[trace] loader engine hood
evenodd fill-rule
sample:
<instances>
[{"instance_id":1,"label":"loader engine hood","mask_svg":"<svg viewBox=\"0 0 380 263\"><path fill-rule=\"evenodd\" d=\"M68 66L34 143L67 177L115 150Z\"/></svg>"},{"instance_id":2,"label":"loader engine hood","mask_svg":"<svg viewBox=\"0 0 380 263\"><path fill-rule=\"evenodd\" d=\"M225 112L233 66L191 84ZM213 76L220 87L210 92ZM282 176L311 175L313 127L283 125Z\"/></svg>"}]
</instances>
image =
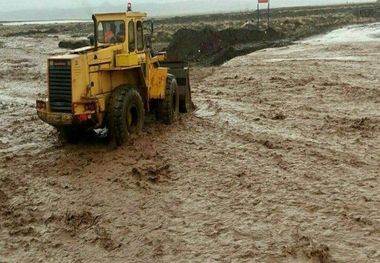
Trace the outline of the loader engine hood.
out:
<instances>
[{"instance_id":1,"label":"loader engine hood","mask_svg":"<svg viewBox=\"0 0 380 263\"><path fill-rule=\"evenodd\" d=\"M86 95L86 90L89 83L88 68L86 67L87 59L86 55L70 54L52 57L48 59L48 83L49 89L48 89L50 108L52 112L65 112L69 113L72 112L72 103L76 101L80 100L81 96Z\"/></svg>"}]
</instances>

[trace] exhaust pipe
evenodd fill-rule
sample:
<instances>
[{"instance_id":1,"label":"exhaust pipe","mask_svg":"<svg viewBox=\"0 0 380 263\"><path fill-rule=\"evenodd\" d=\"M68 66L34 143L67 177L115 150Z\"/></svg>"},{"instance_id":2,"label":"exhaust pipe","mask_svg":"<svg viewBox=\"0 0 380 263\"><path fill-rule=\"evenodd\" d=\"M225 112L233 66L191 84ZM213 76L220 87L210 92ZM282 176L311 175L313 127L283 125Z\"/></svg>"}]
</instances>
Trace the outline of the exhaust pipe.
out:
<instances>
[{"instance_id":1,"label":"exhaust pipe","mask_svg":"<svg viewBox=\"0 0 380 263\"><path fill-rule=\"evenodd\" d=\"M97 24L97 20L95 15L92 15L92 17L94 25L94 42L95 50L99 49L98 48L98 39Z\"/></svg>"}]
</instances>

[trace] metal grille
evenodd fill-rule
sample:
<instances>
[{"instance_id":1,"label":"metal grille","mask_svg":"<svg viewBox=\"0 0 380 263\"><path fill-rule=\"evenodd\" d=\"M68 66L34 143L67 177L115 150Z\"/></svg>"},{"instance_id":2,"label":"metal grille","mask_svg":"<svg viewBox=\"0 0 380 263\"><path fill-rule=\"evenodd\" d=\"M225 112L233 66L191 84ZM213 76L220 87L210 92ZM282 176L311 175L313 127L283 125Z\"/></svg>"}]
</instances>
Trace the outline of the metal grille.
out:
<instances>
[{"instance_id":1,"label":"metal grille","mask_svg":"<svg viewBox=\"0 0 380 263\"><path fill-rule=\"evenodd\" d=\"M55 112L72 112L72 102L71 79L71 69L70 62L68 61L65 63L53 63L53 65L49 65L49 93L50 109Z\"/></svg>"}]
</instances>

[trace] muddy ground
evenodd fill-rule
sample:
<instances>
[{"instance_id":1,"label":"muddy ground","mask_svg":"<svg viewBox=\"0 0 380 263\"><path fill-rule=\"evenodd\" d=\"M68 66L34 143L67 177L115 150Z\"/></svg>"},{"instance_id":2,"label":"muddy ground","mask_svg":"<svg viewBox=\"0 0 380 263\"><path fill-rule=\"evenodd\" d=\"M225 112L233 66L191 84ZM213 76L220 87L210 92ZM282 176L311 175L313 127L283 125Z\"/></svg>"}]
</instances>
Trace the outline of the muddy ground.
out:
<instances>
[{"instance_id":1,"label":"muddy ground","mask_svg":"<svg viewBox=\"0 0 380 263\"><path fill-rule=\"evenodd\" d=\"M31 37L0 37L0 262L380 262L380 256L380 130L379 41L337 43L312 40L281 48L264 50L234 59L219 67L194 67L191 72L194 102L198 109L193 113L184 115L173 125L167 126L148 120L141 135L129 145L113 150L100 141L86 140L76 145L61 145L54 129L38 120L34 109L35 99L46 90L46 57L64 51L57 48L57 39Z\"/></svg>"}]
</instances>

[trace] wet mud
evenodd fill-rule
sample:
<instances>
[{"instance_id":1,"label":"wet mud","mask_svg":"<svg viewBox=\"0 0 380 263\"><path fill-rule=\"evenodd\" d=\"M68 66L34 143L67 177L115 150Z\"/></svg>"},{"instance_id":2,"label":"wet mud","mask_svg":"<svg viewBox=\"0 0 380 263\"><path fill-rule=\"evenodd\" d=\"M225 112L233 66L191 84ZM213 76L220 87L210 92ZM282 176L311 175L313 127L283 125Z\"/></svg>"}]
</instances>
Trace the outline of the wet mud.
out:
<instances>
[{"instance_id":1,"label":"wet mud","mask_svg":"<svg viewBox=\"0 0 380 263\"><path fill-rule=\"evenodd\" d=\"M167 126L148 119L141 135L126 145L115 150L96 140L70 145L60 143L55 130L37 119L33 100L46 92L46 57L62 52L54 38L46 38L42 46L39 38L17 37L0 37L0 80L0 262L311 262L380 262L380 183L379 179L380 161L380 84L379 41L332 43L305 40L289 47L262 50L248 55L235 58L219 67L193 67L191 71L194 102L197 108L193 113L181 116L175 124Z\"/></svg>"}]
</instances>

